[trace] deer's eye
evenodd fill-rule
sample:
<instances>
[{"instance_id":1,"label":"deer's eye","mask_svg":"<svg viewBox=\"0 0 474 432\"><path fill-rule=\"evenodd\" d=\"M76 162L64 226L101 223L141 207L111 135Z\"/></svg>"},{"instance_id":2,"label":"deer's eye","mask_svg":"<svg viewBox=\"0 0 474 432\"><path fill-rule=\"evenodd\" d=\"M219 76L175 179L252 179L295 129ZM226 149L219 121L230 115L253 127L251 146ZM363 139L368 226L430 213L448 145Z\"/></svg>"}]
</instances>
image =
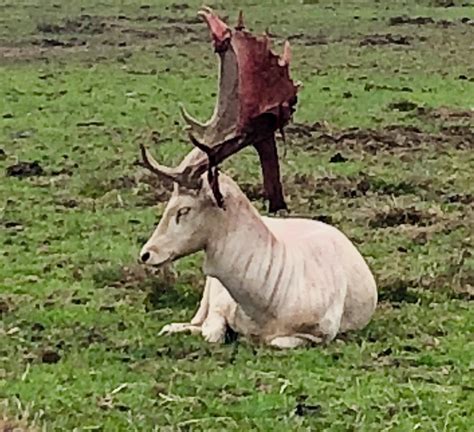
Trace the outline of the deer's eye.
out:
<instances>
[{"instance_id":1,"label":"deer's eye","mask_svg":"<svg viewBox=\"0 0 474 432\"><path fill-rule=\"evenodd\" d=\"M181 217L186 215L187 214L188 214L191 209L190 207L183 207L177 211L176 218L176 223L178 224L180 220Z\"/></svg>"}]
</instances>

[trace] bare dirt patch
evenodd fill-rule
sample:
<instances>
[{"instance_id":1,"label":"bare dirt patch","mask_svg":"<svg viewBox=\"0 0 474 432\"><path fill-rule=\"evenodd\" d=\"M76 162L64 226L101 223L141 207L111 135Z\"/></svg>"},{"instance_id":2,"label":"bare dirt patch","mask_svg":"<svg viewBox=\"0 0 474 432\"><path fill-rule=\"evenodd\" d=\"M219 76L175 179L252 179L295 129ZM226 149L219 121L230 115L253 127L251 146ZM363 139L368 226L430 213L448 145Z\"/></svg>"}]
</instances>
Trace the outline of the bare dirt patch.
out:
<instances>
[{"instance_id":1,"label":"bare dirt patch","mask_svg":"<svg viewBox=\"0 0 474 432\"><path fill-rule=\"evenodd\" d=\"M402 112L413 111L419 106L415 103L407 100L403 100L401 101L393 102L387 105L390 110L396 110Z\"/></svg>"},{"instance_id":2,"label":"bare dirt patch","mask_svg":"<svg viewBox=\"0 0 474 432\"><path fill-rule=\"evenodd\" d=\"M6 168L6 175L8 176L21 178L37 176L40 176L44 174L44 171L38 161L28 162L22 161L17 163Z\"/></svg>"},{"instance_id":3,"label":"bare dirt patch","mask_svg":"<svg viewBox=\"0 0 474 432\"><path fill-rule=\"evenodd\" d=\"M114 24L109 18L97 16L92 16L88 14L84 14L73 18L69 18L60 23L41 23L37 24L37 29L39 33L58 34L78 33L91 34L101 34L107 31L107 29L113 26Z\"/></svg>"},{"instance_id":4,"label":"bare dirt patch","mask_svg":"<svg viewBox=\"0 0 474 432\"><path fill-rule=\"evenodd\" d=\"M474 126L474 109L464 110L447 107L429 108L431 107L416 107L415 106L416 110L414 114L421 118L428 120L432 120L445 123L446 122L466 122Z\"/></svg>"},{"instance_id":5,"label":"bare dirt patch","mask_svg":"<svg viewBox=\"0 0 474 432\"><path fill-rule=\"evenodd\" d=\"M309 46L323 45L327 45L331 42L336 42L330 40L327 36L321 33L312 35L307 33L297 33L287 37L288 41L297 41L298 44Z\"/></svg>"},{"instance_id":6,"label":"bare dirt patch","mask_svg":"<svg viewBox=\"0 0 474 432\"><path fill-rule=\"evenodd\" d=\"M389 45L410 45L412 40L410 37L402 35L394 35L390 33L386 34L375 34L366 36L360 41L359 46Z\"/></svg>"},{"instance_id":7,"label":"bare dirt patch","mask_svg":"<svg viewBox=\"0 0 474 432\"><path fill-rule=\"evenodd\" d=\"M449 27L457 25L474 25L474 21L470 18L466 17L456 20L452 20L442 19L437 20L431 17L421 16L412 17L407 15L402 15L400 16L396 16L389 18L388 23L390 26L403 25L429 25L431 24L440 27Z\"/></svg>"},{"instance_id":8,"label":"bare dirt patch","mask_svg":"<svg viewBox=\"0 0 474 432\"><path fill-rule=\"evenodd\" d=\"M41 22L37 24L35 34L24 40L5 41L0 48L0 54L5 59L20 60L44 59L53 56L58 56L79 51L89 51L94 55L96 47L107 46L120 48L142 46L150 40L162 46L176 46L184 43L209 41L208 31L202 21L196 17L176 16L143 15L136 17L129 17L125 15L111 16L104 16L83 14L54 22Z\"/></svg>"},{"instance_id":9,"label":"bare dirt patch","mask_svg":"<svg viewBox=\"0 0 474 432\"><path fill-rule=\"evenodd\" d=\"M316 123L312 125L299 125L287 128L287 134L290 138L293 134L300 139L298 144L306 150L319 150L323 146L357 150L375 154L381 151L396 151L400 149L418 149L431 147L438 148L449 148L461 150L474 149L474 134L471 125L457 125L442 127L439 132L426 132L414 126L396 125L391 125L378 129L349 128L340 130L321 123Z\"/></svg>"},{"instance_id":10,"label":"bare dirt patch","mask_svg":"<svg viewBox=\"0 0 474 432\"><path fill-rule=\"evenodd\" d=\"M369 227L374 228L383 228L392 227L400 225L406 225L427 226L433 224L437 218L437 215L433 212L422 211L413 207L409 207L407 208L389 208L375 213L369 220Z\"/></svg>"},{"instance_id":11,"label":"bare dirt patch","mask_svg":"<svg viewBox=\"0 0 474 432\"><path fill-rule=\"evenodd\" d=\"M32 41L32 45L37 46L43 48L67 48L78 47L87 45L86 41L75 37L66 39L62 39L51 37L49 38L43 38Z\"/></svg>"},{"instance_id":12,"label":"bare dirt patch","mask_svg":"<svg viewBox=\"0 0 474 432\"><path fill-rule=\"evenodd\" d=\"M41 23L37 25L37 30L41 33L51 35L79 35L86 36L88 41L93 41L92 36L103 35L107 35L107 39L95 38L103 44L125 46L134 43L130 39L124 40L122 36L128 35L140 39L155 39L172 40L175 45L178 41L172 38L193 34L194 39L201 39L207 36L205 27L199 17L169 17L161 15L148 15L136 17L129 17L125 15L113 16L95 16L84 14L77 17L69 18L59 23ZM150 21L157 24L152 27L149 26L143 27L143 23L149 23ZM58 40L54 38L50 40Z\"/></svg>"},{"instance_id":13,"label":"bare dirt patch","mask_svg":"<svg viewBox=\"0 0 474 432\"><path fill-rule=\"evenodd\" d=\"M430 189L428 182L418 181L419 182L405 180L397 181L390 181L362 172L357 175L349 176L325 176L319 177L309 174L296 174L284 177L284 192L295 205L299 202L309 204L311 208L311 202L322 198L338 196L345 199L349 199L366 196L396 196L413 195L424 196ZM251 201L261 201L265 200L265 195L264 190L260 183L256 183L245 181L238 181L242 190ZM468 200L469 197L453 195L452 200Z\"/></svg>"}]
</instances>

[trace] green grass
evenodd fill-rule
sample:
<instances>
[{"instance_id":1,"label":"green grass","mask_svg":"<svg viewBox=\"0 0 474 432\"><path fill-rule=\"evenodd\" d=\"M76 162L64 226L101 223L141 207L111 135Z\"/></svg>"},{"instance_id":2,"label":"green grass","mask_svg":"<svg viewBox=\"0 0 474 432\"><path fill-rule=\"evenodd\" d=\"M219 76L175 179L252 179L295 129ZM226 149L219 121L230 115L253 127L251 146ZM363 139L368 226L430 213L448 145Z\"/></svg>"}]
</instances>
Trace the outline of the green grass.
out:
<instances>
[{"instance_id":1,"label":"green grass","mask_svg":"<svg viewBox=\"0 0 474 432\"><path fill-rule=\"evenodd\" d=\"M155 152L166 164L178 163L189 149L178 113L178 102L183 102L198 119L210 116L215 98L216 62L204 25L192 23L200 2L142 1L23 1L5 0L0 20L0 327L0 417L19 418L46 430L194 430L469 431L474 421L473 373L474 333L473 187L474 71L472 59L473 25L474 5L468 0L445 9L437 1L349 2L308 1L238 2L211 5L234 20L240 7L245 10L248 28L260 32L269 27L278 49L289 36L293 47L292 77L304 83L292 128L288 128L282 167L287 200L293 213L328 218L355 241L376 274L381 299L376 315L367 329L323 347L280 352L242 340L215 347L194 336L157 337L160 327L169 322L189 319L198 305L203 284L200 254L180 260L171 271L154 273L136 265L137 254L159 218L166 195L160 185L151 184L137 164L137 142L153 130L162 144ZM224 165L248 193L253 192L256 206L264 213L266 204L259 200L260 172L254 152L246 150ZM45 174L26 178L7 177L7 168L18 162L37 160ZM363 45L368 36L389 34L408 37L408 44ZM433 17L434 23L423 25L388 25L390 16ZM405 101L415 104L401 112L390 105ZM338 151L348 160L343 163L329 163ZM63 26L61 33L46 33L47 25ZM357 127L357 138L340 136ZM184 22L181 32L169 19Z\"/></svg>"}]
</instances>

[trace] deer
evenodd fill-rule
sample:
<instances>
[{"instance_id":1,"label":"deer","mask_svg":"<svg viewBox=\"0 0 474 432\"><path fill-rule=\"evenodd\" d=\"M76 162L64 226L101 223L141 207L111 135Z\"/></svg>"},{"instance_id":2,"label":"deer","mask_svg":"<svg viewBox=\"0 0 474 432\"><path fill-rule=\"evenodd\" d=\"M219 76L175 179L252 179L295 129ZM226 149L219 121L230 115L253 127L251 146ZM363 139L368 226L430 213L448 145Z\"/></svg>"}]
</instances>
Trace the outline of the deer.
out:
<instances>
[{"instance_id":1,"label":"deer","mask_svg":"<svg viewBox=\"0 0 474 432\"><path fill-rule=\"evenodd\" d=\"M194 147L176 168L171 168L159 163L144 145L140 145L143 166L160 179L172 181L173 190L158 225L141 250L139 260L146 265L160 267L200 251L204 252L205 286L199 308L190 322L166 324L160 332L160 336L183 332L199 333L209 343L222 343L229 328L238 334L272 347L286 349L330 342L339 334L362 329L370 322L377 306L377 289L374 277L366 261L351 240L338 228L310 218L262 216L231 177L218 169L218 165L246 146L254 145L260 157L264 186L271 213L287 207L283 197L274 133L285 126L293 114L298 86L289 77L290 47L286 41L282 57L270 51L268 36L256 37L245 29L241 13L236 27L232 30L208 7L199 12L208 25L220 63L217 102L213 115L207 123L199 123L181 106L183 117L187 124L189 138Z\"/></svg>"}]
</instances>

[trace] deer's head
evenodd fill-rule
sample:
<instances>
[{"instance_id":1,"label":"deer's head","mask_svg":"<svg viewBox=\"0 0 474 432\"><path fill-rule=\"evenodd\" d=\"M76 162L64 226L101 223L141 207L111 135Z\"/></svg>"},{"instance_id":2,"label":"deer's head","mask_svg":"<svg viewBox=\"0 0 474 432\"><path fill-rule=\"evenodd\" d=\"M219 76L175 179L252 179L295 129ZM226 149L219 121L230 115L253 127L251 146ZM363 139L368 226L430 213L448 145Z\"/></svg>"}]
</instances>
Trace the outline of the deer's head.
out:
<instances>
[{"instance_id":1,"label":"deer's head","mask_svg":"<svg viewBox=\"0 0 474 432\"><path fill-rule=\"evenodd\" d=\"M166 206L159 223L152 235L142 249L140 255L141 261L147 264L158 266L175 260L180 257L189 255L205 248L207 239L212 236L216 226L221 226L225 217L225 207L217 201L207 174L208 162L200 150L191 152L183 162L190 162L185 169L172 177L174 183L172 195ZM143 147L144 162L156 174L166 178L164 167L158 164L148 152ZM219 196L221 200L227 200L230 179L220 175L219 190ZM193 165L193 169L188 168Z\"/></svg>"},{"instance_id":2,"label":"deer's head","mask_svg":"<svg viewBox=\"0 0 474 432\"><path fill-rule=\"evenodd\" d=\"M182 108L182 115L187 124L190 141L196 147L176 168L169 168L158 163L143 145L141 149L144 166L161 178L172 179L175 188L158 226L141 251L141 260L148 264L159 265L203 249L216 224L222 223L225 216L226 195L236 186L229 177L222 176L222 188L219 187L217 165L228 157L251 144L257 149L262 167L265 190L270 203L270 211L275 211L286 207L283 197L275 139L275 131L284 127L291 117L296 101L297 87L289 77L290 47L286 41L283 56L276 55L269 48L268 36L256 37L245 31L241 13L236 27L232 30L208 7L199 13L205 20L210 30L215 50L220 58L219 89L217 103L211 118L206 124L195 120Z\"/></svg>"}]
</instances>

